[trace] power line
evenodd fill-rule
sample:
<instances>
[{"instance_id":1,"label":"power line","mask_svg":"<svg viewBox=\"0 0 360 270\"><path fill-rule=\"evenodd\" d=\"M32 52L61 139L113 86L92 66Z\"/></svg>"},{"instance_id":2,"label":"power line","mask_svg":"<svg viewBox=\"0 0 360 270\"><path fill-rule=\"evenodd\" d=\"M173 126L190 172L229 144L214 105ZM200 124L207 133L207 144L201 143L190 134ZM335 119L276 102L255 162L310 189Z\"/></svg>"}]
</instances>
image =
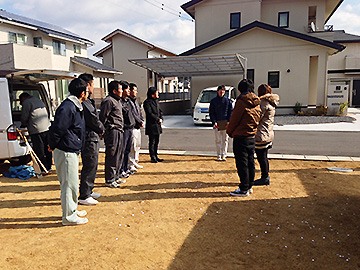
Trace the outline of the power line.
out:
<instances>
[{"instance_id":1,"label":"power line","mask_svg":"<svg viewBox=\"0 0 360 270\"><path fill-rule=\"evenodd\" d=\"M148 0L143 0L146 2L151 5L164 11L168 13L176 16L180 18L194 22L194 20L184 16L183 15L181 11L178 11L170 7L165 6L165 4L160 2L156 0L152 0L158 4L153 3Z\"/></svg>"}]
</instances>

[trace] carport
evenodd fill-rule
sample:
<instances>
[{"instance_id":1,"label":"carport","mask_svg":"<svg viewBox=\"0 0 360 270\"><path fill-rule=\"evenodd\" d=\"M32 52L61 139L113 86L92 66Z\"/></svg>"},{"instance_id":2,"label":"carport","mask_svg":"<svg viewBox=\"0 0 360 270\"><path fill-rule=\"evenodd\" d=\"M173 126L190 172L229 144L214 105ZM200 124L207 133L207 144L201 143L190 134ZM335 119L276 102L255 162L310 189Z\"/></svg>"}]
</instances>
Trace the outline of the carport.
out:
<instances>
[{"instance_id":1,"label":"carport","mask_svg":"<svg viewBox=\"0 0 360 270\"><path fill-rule=\"evenodd\" d=\"M159 78L182 77L183 81L185 77L204 76L241 75L246 79L247 63L247 59L239 54L235 53L231 54L211 55L203 55L181 56L159 58L129 59L128 61L138 66L146 69L156 74L154 83L157 86ZM190 84L190 96L191 94L191 82Z\"/></svg>"},{"instance_id":2,"label":"carport","mask_svg":"<svg viewBox=\"0 0 360 270\"><path fill-rule=\"evenodd\" d=\"M131 59L128 61L134 64L153 72L163 77L183 77L204 76L227 75L239 74L246 77L247 63L247 59L239 54L223 54L221 55L204 55L180 56L161 58Z\"/></svg>"}]
</instances>

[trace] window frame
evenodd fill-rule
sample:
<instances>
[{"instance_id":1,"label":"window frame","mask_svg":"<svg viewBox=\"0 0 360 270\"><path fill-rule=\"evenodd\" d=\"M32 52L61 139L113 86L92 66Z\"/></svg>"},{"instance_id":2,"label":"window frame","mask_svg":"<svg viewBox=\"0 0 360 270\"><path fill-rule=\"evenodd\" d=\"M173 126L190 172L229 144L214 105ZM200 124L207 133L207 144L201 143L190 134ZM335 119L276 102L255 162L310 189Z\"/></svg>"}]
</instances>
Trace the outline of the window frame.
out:
<instances>
[{"instance_id":1,"label":"window frame","mask_svg":"<svg viewBox=\"0 0 360 270\"><path fill-rule=\"evenodd\" d=\"M57 55L66 56L66 43L55 39L54 38L52 42L53 48L53 54ZM56 44L57 44L59 45L55 47Z\"/></svg>"},{"instance_id":2,"label":"window frame","mask_svg":"<svg viewBox=\"0 0 360 270\"><path fill-rule=\"evenodd\" d=\"M280 71L269 71L268 74L268 85L272 87L270 88L279 88L280 84ZM275 84L271 82L271 76L276 76L276 79Z\"/></svg>"},{"instance_id":3,"label":"window frame","mask_svg":"<svg viewBox=\"0 0 360 270\"><path fill-rule=\"evenodd\" d=\"M254 84L255 76L255 69L247 69L247 75L246 73L247 77L246 75L247 79L253 80L252 81ZM249 73L252 73L251 79L249 75L250 75Z\"/></svg>"},{"instance_id":4,"label":"window frame","mask_svg":"<svg viewBox=\"0 0 360 270\"><path fill-rule=\"evenodd\" d=\"M74 53L77 54L81 54L81 45L75 44L73 44ZM80 51L77 51L77 47L79 50Z\"/></svg>"},{"instance_id":5,"label":"window frame","mask_svg":"<svg viewBox=\"0 0 360 270\"><path fill-rule=\"evenodd\" d=\"M41 48L43 48L43 44L42 37L33 37L33 43L34 47Z\"/></svg>"},{"instance_id":6,"label":"window frame","mask_svg":"<svg viewBox=\"0 0 360 270\"><path fill-rule=\"evenodd\" d=\"M12 43L22 45L26 45L26 35L22 33L18 33L9 31L8 34L9 43ZM20 39L21 36L24 39ZM21 42L19 41L22 40Z\"/></svg>"},{"instance_id":7,"label":"window frame","mask_svg":"<svg viewBox=\"0 0 360 270\"><path fill-rule=\"evenodd\" d=\"M241 27L241 12L233 12L235 13L230 13L230 29L237 29ZM239 26L233 26L233 16L234 16L237 15L239 16L238 25Z\"/></svg>"},{"instance_id":8,"label":"window frame","mask_svg":"<svg viewBox=\"0 0 360 270\"><path fill-rule=\"evenodd\" d=\"M279 12L278 15L278 27L281 28L288 28L289 26L289 11L285 11L287 12ZM280 19L282 15L287 15L286 21L286 25L282 26L280 24Z\"/></svg>"}]
</instances>

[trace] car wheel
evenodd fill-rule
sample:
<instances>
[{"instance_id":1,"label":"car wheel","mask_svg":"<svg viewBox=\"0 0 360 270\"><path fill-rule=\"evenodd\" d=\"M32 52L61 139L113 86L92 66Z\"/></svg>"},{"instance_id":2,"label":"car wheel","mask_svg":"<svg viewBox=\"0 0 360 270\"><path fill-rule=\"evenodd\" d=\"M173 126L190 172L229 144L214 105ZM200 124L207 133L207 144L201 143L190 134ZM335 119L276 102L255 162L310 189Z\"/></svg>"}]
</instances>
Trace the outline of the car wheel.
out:
<instances>
[{"instance_id":1,"label":"car wheel","mask_svg":"<svg viewBox=\"0 0 360 270\"><path fill-rule=\"evenodd\" d=\"M26 155L24 156L17 157L15 158L9 159L9 161L12 167L13 166L17 166L24 165L28 164L31 160L31 156L30 155Z\"/></svg>"}]
</instances>

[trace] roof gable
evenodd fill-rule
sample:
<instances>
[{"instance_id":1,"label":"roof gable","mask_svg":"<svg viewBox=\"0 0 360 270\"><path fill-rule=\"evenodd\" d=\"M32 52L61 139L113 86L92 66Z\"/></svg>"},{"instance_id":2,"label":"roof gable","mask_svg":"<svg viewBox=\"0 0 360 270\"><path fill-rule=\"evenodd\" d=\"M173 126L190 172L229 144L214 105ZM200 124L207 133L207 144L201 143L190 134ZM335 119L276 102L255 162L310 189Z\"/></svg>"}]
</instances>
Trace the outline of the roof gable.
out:
<instances>
[{"instance_id":1,"label":"roof gable","mask_svg":"<svg viewBox=\"0 0 360 270\"><path fill-rule=\"evenodd\" d=\"M345 46L332 42L304 34L286 29L277 27L257 21L251 23L240 28L223 35L219 37L202 44L192 49L180 54L180 56L188 56L218 44L231 38L241 34L255 28L258 28L270 31L276 33L306 41L320 45L324 46L340 51L346 48Z\"/></svg>"},{"instance_id":2,"label":"roof gable","mask_svg":"<svg viewBox=\"0 0 360 270\"><path fill-rule=\"evenodd\" d=\"M113 37L117 35L121 35L125 37L129 38L146 46L153 50L157 50L162 52L167 55L171 56L175 56L176 54L160 47L143 40L131 34L119 29L117 29L112 32L106 36L101 39L104 41L110 43L112 43ZM101 57L104 52L110 48L112 47L108 45L104 48L93 54L94 56Z\"/></svg>"}]
</instances>

